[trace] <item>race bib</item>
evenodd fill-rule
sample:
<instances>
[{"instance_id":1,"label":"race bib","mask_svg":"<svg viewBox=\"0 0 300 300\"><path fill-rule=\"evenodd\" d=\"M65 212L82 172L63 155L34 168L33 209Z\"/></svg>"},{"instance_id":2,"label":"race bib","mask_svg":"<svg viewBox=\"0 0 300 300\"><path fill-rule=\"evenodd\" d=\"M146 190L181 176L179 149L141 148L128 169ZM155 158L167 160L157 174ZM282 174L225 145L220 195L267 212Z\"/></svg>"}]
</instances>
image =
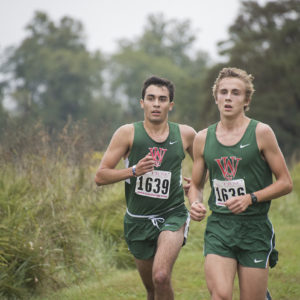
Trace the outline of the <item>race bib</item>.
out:
<instances>
[{"instance_id":1,"label":"race bib","mask_svg":"<svg viewBox=\"0 0 300 300\"><path fill-rule=\"evenodd\" d=\"M243 179L241 179L225 181L214 179L213 182L213 188L214 186L216 205L219 206L224 206L226 201L232 197L236 196L245 195L246 193L245 183Z\"/></svg>"},{"instance_id":2,"label":"race bib","mask_svg":"<svg viewBox=\"0 0 300 300\"><path fill-rule=\"evenodd\" d=\"M171 172L166 171L154 170L156 171L149 172L141 176L137 177L136 182L135 192L136 194L154 198L168 199L171 179Z\"/></svg>"}]
</instances>

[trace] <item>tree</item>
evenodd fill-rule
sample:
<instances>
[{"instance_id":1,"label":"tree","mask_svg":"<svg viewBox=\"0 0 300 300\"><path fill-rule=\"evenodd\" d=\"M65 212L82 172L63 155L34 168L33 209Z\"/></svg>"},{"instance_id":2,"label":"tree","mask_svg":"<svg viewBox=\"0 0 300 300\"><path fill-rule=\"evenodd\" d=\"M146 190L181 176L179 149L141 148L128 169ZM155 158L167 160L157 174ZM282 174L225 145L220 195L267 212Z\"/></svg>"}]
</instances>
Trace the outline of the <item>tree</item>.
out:
<instances>
[{"instance_id":1,"label":"tree","mask_svg":"<svg viewBox=\"0 0 300 300\"><path fill-rule=\"evenodd\" d=\"M3 128L5 127L8 115L5 109L4 108L3 103L4 97L3 92L5 87L4 83L0 84L0 139L3 133Z\"/></svg>"},{"instance_id":2,"label":"tree","mask_svg":"<svg viewBox=\"0 0 300 300\"><path fill-rule=\"evenodd\" d=\"M254 95L249 115L271 125L277 135L279 143L285 154L290 158L299 149L300 143L300 87L299 83L300 53L300 2L296 0L268 1L265 5L261 5L255 1L243 1L240 12L234 23L229 29L229 39L219 43L220 54L227 57L228 62L213 67L207 78L206 88L212 85L220 68L226 66L233 66L242 68L253 74L255 78L254 82L256 91ZM211 111L215 111L213 102L209 96L210 104L207 100L205 107L208 111L207 116L213 119L217 116Z\"/></svg>"},{"instance_id":3,"label":"tree","mask_svg":"<svg viewBox=\"0 0 300 300\"><path fill-rule=\"evenodd\" d=\"M56 24L44 13L38 11L27 27L28 35L17 48L11 48L5 62L1 67L1 72L12 77L5 82L9 85L7 91L16 102L18 112L22 117L40 118L50 127L56 127L65 123L70 115L75 120L87 117L88 113L94 109L93 97L101 94L102 82L101 72L104 67L104 60L99 52L91 54L87 50L84 44L84 33L82 24L68 17L64 17Z\"/></svg>"},{"instance_id":4,"label":"tree","mask_svg":"<svg viewBox=\"0 0 300 300\"><path fill-rule=\"evenodd\" d=\"M142 112L139 106L139 100L141 96L141 87L144 80L151 75L156 75L168 78L174 82L176 87L175 94L175 108L171 115L172 120L188 123L195 126L199 126L199 111L201 108L202 95L201 90L201 83L202 77L209 59L207 54L193 49L193 43L195 40L195 35L192 29L189 21L166 20L162 14L148 16L144 32L138 38L131 40L121 40L119 43L119 51L111 57L110 68L111 79L112 77L111 88L112 98L122 101L129 120L138 118L142 118Z\"/></svg>"}]
</instances>

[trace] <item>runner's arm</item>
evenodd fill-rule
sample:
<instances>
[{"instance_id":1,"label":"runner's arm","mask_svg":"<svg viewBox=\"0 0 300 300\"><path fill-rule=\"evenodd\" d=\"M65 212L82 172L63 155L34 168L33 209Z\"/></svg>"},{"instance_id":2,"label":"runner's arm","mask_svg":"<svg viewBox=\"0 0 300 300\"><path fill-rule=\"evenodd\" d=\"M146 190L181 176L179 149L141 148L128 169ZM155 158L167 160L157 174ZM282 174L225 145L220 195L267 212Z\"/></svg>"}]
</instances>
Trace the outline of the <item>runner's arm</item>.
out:
<instances>
[{"instance_id":1,"label":"runner's arm","mask_svg":"<svg viewBox=\"0 0 300 300\"><path fill-rule=\"evenodd\" d=\"M134 132L133 124L128 124L121 127L115 132L107 149L103 156L95 176L95 182L98 186L103 185L109 184L121 181L134 176L132 166L128 168L120 169L115 169L115 168L123 156L124 159L128 155L131 148L132 147ZM136 176L142 175L148 172L153 170L154 163L153 159L151 155L147 155L139 161L136 165L136 171L135 169Z\"/></svg>"},{"instance_id":2,"label":"runner's arm","mask_svg":"<svg viewBox=\"0 0 300 300\"><path fill-rule=\"evenodd\" d=\"M264 158L267 162L270 168L276 179L276 181L267 187L254 193L258 199L258 202L268 201L282 196L292 191L293 185L291 177L288 169L283 155L280 149L273 131L268 125L262 123L258 123L256 132L258 146Z\"/></svg>"},{"instance_id":3,"label":"runner's arm","mask_svg":"<svg viewBox=\"0 0 300 300\"><path fill-rule=\"evenodd\" d=\"M260 150L262 156L268 164L273 174L275 175L276 181L270 185L258 191L253 192L256 197L258 202L262 202L271 200L282 196L292 191L292 181L288 169L286 165L285 160L279 147L274 133L272 129L267 125L262 123L258 123L256 130L256 135L258 147ZM233 197L228 200L225 204L233 213L237 214L242 212L246 210L248 206L252 205L252 199L250 194L245 194L247 195Z\"/></svg>"},{"instance_id":4,"label":"runner's arm","mask_svg":"<svg viewBox=\"0 0 300 300\"><path fill-rule=\"evenodd\" d=\"M196 132L191 126L179 124L180 128L181 137L183 145L184 150L188 153L191 158L193 159L193 144L196 134Z\"/></svg>"},{"instance_id":5,"label":"runner's arm","mask_svg":"<svg viewBox=\"0 0 300 300\"><path fill-rule=\"evenodd\" d=\"M109 184L117 182L128 178L133 176L132 168L120 169L115 169L116 165L117 165L123 156L124 158L130 149L133 137L133 124L127 124L117 129L113 136L107 149L104 154L96 173L95 179L95 183L100 186L101 185Z\"/></svg>"},{"instance_id":6,"label":"runner's arm","mask_svg":"<svg viewBox=\"0 0 300 300\"><path fill-rule=\"evenodd\" d=\"M196 131L191 127L187 125L182 125L181 123L179 126L184 150L187 152L192 159L193 161L193 142L196 135ZM184 183L183 186L184 192L187 197L189 191L191 182L191 178L187 177L183 177L184 181L186 181L185 185Z\"/></svg>"},{"instance_id":7,"label":"runner's arm","mask_svg":"<svg viewBox=\"0 0 300 300\"><path fill-rule=\"evenodd\" d=\"M204 155L204 148L206 137L207 129L199 132L196 136L194 140L193 147L193 153L194 161L193 165L191 186L189 192L188 196L191 207L190 212L192 219L196 221L201 221L205 217L206 211L205 207L203 203L203 191L206 179L206 175L207 171L205 163L203 153Z\"/></svg>"}]
</instances>

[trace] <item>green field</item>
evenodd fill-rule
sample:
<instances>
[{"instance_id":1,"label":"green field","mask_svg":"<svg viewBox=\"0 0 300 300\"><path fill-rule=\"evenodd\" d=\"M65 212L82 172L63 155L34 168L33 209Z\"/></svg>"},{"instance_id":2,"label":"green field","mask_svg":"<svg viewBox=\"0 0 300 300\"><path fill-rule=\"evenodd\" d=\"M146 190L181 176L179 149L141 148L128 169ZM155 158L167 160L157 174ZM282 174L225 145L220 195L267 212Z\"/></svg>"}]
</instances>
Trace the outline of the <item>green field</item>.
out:
<instances>
[{"instance_id":1,"label":"green field","mask_svg":"<svg viewBox=\"0 0 300 300\"><path fill-rule=\"evenodd\" d=\"M78 300L101 299L145 299L145 291L123 238L122 220L125 209L123 183L97 188L93 181L95 170L101 158L101 153L85 155L83 159L76 163L62 152L57 151L55 156L27 155L18 160L7 163L0 169L0 213L1 217L0 230L0 299L33 299L37 300L62 299ZM291 171L294 183L294 191L285 197L274 200L271 207L270 215L276 234L276 244L280 254L278 265L270 270L269 287L274 300L300 300L300 241L299 237L300 225L299 221L300 201L300 164L295 164ZM203 272L203 233L206 221L201 223L191 222L188 242L181 252L173 270L173 283L176 299L209 299ZM190 174L191 162L185 161L183 175ZM237 283L235 287L234 299L239 299Z\"/></svg>"},{"instance_id":2,"label":"green field","mask_svg":"<svg viewBox=\"0 0 300 300\"><path fill-rule=\"evenodd\" d=\"M269 283L269 288L274 300L278 299L283 300L300 300L300 270L299 263L300 259L299 218L299 198L294 193L286 198L279 199L277 203L273 203L270 215L277 235L277 248L280 254L278 265L273 269L270 270ZM182 250L174 268L173 275L173 284L175 291L175 299L186 300L201 300L210 299L206 286L203 270L203 265L204 261L202 253L204 223L200 224L192 222L188 243ZM120 270L112 269L108 273L94 280L82 283L77 287L72 287L61 291L48 297L38 299L67 299L71 300L108 299L114 300L123 299L145 299L145 292L138 274L136 270ZM236 282L235 287L234 299L239 299L237 284ZM295 210L286 208L290 206L296 208Z\"/></svg>"}]
</instances>

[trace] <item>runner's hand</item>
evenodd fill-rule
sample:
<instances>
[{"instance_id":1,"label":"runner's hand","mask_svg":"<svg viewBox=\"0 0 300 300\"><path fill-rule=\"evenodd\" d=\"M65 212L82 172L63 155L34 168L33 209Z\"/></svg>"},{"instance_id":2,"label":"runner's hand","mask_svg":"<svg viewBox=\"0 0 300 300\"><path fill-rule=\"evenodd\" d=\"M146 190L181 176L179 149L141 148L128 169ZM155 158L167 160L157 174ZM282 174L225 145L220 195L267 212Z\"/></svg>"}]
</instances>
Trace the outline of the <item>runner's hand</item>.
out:
<instances>
[{"instance_id":1,"label":"runner's hand","mask_svg":"<svg viewBox=\"0 0 300 300\"><path fill-rule=\"evenodd\" d=\"M245 195L233 197L229 199L225 202L225 204L234 214L238 214L246 210L251 203L251 198L250 194L247 194Z\"/></svg>"},{"instance_id":2,"label":"runner's hand","mask_svg":"<svg viewBox=\"0 0 300 300\"><path fill-rule=\"evenodd\" d=\"M145 157L140 160L139 161L136 165L136 176L140 176L145 174L154 170L155 161L154 160L151 154L152 153L148 153Z\"/></svg>"},{"instance_id":3,"label":"runner's hand","mask_svg":"<svg viewBox=\"0 0 300 300\"><path fill-rule=\"evenodd\" d=\"M183 177L184 179L187 183L183 185L183 189L184 189L185 196L188 196L188 192L191 184L191 178Z\"/></svg>"},{"instance_id":4,"label":"runner's hand","mask_svg":"<svg viewBox=\"0 0 300 300\"><path fill-rule=\"evenodd\" d=\"M199 221L199 222L205 218L206 213L206 209L203 203L199 202L200 201L196 201L192 203L190 209L190 213L191 219L195 221Z\"/></svg>"}]
</instances>

